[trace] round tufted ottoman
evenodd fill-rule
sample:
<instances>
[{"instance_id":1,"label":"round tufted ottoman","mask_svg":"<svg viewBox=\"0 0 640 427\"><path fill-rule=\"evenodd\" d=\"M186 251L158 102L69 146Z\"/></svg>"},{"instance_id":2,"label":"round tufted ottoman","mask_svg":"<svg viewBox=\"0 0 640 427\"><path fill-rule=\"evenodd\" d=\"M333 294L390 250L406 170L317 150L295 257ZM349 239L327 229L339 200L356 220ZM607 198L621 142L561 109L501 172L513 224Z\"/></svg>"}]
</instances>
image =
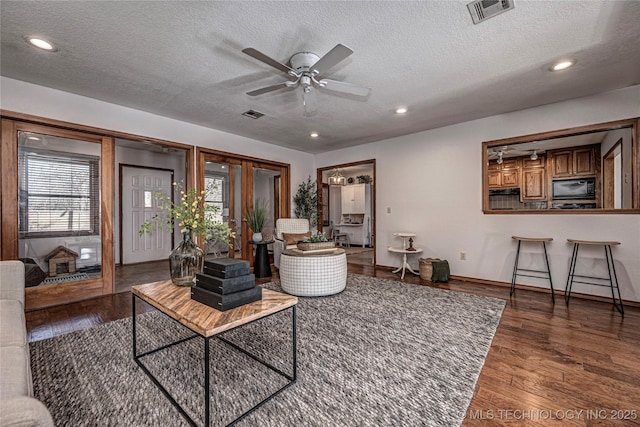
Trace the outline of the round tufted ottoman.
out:
<instances>
[{"instance_id":1,"label":"round tufted ottoman","mask_svg":"<svg viewBox=\"0 0 640 427\"><path fill-rule=\"evenodd\" d=\"M336 249L336 253L312 255L299 255L289 250L282 251L279 274L282 288L287 293L298 296L324 296L336 294L344 290L346 286L347 270L346 252L342 249Z\"/></svg>"}]
</instances>

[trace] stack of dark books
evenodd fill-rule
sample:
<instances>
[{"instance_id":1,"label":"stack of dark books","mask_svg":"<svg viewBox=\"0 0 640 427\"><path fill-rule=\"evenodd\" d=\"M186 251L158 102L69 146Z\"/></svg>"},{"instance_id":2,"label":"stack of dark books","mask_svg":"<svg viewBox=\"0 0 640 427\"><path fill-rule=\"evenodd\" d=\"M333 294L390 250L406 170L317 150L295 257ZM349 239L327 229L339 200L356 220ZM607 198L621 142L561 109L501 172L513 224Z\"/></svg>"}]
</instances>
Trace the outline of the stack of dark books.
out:
<instances>
[{"instance_id":1,"label":"stack of dark books","mask_svg":"<svg viewBox=\"0 0 640 427\"><path fill-rule=\"evenodd\" d=\"M203 273L196 273L196 285L191 288L191 299L200 302L221 311L225 311L233 308L259 300L262 296L262 287L255 287L255 274L249 274L249 262L230 258L222 258L211 261L204 261Z\"/></svg>"}]
</instances>

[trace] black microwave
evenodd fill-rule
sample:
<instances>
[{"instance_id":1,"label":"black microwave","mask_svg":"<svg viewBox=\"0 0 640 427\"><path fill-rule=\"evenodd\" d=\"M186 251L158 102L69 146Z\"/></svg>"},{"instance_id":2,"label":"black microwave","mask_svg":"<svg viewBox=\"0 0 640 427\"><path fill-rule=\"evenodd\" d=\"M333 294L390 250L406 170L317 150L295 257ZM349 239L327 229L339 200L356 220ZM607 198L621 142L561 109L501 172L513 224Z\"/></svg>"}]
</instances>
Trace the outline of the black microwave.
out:
<instances>
[{"instance_id":1,"label":"black microwave","mask_svg":"<svg viewBox=\"0 0 640 427\"><path fill-rule=\"evenodd\" d=\"M596 187L595 178L578 178L580 179L575 179L553 180L552 184L553 198L555 200L588 199L596 199L596 195L595 193Z\"/></svg>"}]
</instances>

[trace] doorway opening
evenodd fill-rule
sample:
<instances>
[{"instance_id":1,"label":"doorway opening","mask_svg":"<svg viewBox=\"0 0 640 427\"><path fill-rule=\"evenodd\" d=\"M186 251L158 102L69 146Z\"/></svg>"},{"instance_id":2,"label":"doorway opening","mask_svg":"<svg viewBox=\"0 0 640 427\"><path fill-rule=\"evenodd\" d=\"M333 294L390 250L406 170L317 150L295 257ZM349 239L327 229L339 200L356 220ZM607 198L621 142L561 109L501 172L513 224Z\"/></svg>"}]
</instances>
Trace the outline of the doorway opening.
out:
<instances>
[{"instance_id":1,"label":"doorway opening","mask_svg":"<svg viewBox=\"0 0 640 427\"><path fill-rule=\"evenodd\" d=\"M181 238L180 230L176 228L173 232L165 229L154 230L152 234L139 234L141 224L157 214L165 214L158 207L155 193L164 193L175 199L175 188L172 184L176 182L182 189L188 189L190 180L187 165L188 150L177 146L154 144L124 139L115 139L116 181L116 204L115 209L118 214L118 219L115 223L114 242L116 257L115 284L115 292L128 291L132 285L169 279L168 255L175 245Z\"/></svg>"},{"instance_id":2,"label":"doorway opening","mask_svg":"<svg viewBox=\"0 0 640 427\"><path fill-rule=\"evenodd\" d=\"M321 207L318 229L345 249L347 253L347 261L349 265L375 266L376 261L375 246L376 237L375 228L376 220L375 159L356 162L334 165L317 169L317 185L319 192Z\"/></svg>"}]
</instances>

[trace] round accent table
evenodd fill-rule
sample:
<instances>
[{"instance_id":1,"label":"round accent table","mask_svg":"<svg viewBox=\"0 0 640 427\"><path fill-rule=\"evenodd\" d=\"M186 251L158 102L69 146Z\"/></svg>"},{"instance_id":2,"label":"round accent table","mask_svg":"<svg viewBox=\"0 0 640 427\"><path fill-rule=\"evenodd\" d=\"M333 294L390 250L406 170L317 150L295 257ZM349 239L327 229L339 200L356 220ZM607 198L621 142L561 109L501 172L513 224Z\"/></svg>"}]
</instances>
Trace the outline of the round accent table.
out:
<instances>
[{"instance_id":1,"label":"round accent table","mask_svg":"<svg viewBox=\"0 0 640 427\"><path fill-rule=\"evenodd\" d=\"M412 273L419 276L419 273L415 272L407 262L407 254L418 254L423 252L423 249L419 248L414 248L414 250L410 250L402 248L388 247L388 251L390 252L403 254L402 262L401 266L396 269L392 271L393 273L402 272L401 276L401 280L404 279L405 273L407 269Z\"/></svg>"},{"instance_id":2,"label":"round accent table","mask_svg":"<svg viewBox=\"0 0 640 427\"><path fill-rule=\"evenodd\" d=\"M282 252L280 260L280 282L283 290L292 295L308 297L333 295L344 290L346 286L347 272L347 266L346 253L344 249L337 249L333 252L324 254L313 254L305 255L293 250L286 250Z\"/></svg>"}]
</instances>

